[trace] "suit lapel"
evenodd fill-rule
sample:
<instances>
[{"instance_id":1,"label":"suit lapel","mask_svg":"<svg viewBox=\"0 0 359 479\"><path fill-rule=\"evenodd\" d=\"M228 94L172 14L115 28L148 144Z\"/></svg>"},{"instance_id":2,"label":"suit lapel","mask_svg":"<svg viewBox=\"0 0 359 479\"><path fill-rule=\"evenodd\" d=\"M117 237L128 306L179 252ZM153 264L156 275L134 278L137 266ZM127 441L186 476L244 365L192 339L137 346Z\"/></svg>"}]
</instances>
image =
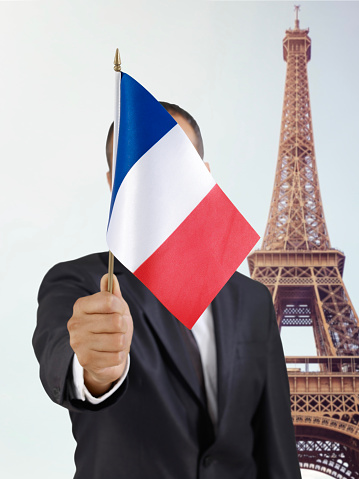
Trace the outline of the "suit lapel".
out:
<instances>
[{"instance_id":1,"label":"suit lapel","mask_svg":"<svg viewBox=\"0 0 359 479\"><path fill-rule=\"evenodd\" d=\"M206 407L203 401L200 384L196 375L194 367L190 358L180 330L179 322L133 274L130 273L125 276L129 284L128 294L134 298L138 306L144 310L146 318L151 328L165 350L169 359L177 369L191 391L202 405ZM115 264L115 273L119 275L123 272L123 265L116 261ZM121 278L119 278L120 283L121 285Z\"/></svg>"},{"instance_id":2,"label":"suit lapel","mask_svg":"<svg viewBox=\"0 0 359 479\"><path fill-rule=\"evenodd\" d=\"M165 308L156 300L158 303L158 312L162 312L156 316L148 314L147 318L156 334L158 338L161 342L170 358L191 390L202 405L205 406L202 398L202 394L199 381L196 375L194 367L185 344L183 336L180 330L180 325L177 319Z\"/></svg>"},{"instance_id":3,"label":"suit lapel","mask_svg":"<svg viewBox=\"0 0 359 479\"><path fill-rule=\"evenodd\" d=\"M132 273L128 272L125 276L130 284L129 294L136 297L136 303L145 311L147 320L158 339L164 348L169 358L177 369L193 394L202 405L206 407L202 399L200 385L180 331L178 321ZM228 281L212 302L212 311L216 338L217 362L218 426L224 411L229 392L230 382L232 378L235 359L236 341L238 325L243 317L242 311L241 290L235 282ZM122 264L115 260L115 273L120 275L127 271Z\"/></svg>"},{"instance_id":4,"label":"suit lapel","mask_svg":"<svg viewBox=\"0 0 359 479\"><path fill-rule=\"evenodd\" d=\"M242 317L240 292L239 288L234 286L228 282L216 297L212 303L212 311L213 315L216 339L217 357L217 386L218 408L218 426L220 426L220 422L228 400L230 383L232 379L235 359L237 331L239 323Z\"/></svg>"}]
</instances>

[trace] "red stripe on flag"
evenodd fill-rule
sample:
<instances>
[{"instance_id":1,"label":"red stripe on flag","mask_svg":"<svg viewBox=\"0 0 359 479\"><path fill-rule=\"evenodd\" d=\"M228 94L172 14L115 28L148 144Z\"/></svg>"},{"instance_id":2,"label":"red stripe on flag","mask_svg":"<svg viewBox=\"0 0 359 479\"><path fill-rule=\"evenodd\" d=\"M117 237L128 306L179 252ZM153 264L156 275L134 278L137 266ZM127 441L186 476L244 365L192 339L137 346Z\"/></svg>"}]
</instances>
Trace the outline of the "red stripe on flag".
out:
<instances>
[{"instance_id":1,"label":"red stripe on flag","mask_svg":"<svg viewBox=\"0 0 359 479\"><path fill-rule=\"evenodd\" d=\"M260 237L216 184L213 188L191 213L166 240L134 273L136 277L142 281L174 316L189 328L193 326L199 317L229 279L251 250Z\"/></svg>"}]
</instances>

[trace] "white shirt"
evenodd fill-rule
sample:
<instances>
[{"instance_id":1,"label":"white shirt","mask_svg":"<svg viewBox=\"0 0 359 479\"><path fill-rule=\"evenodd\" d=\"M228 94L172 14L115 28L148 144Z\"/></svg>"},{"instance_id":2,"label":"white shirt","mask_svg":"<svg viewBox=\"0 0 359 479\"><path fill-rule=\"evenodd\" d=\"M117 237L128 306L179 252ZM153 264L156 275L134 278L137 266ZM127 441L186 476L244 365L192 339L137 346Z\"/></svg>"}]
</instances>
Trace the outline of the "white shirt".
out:
<instances>
[{"instance_id":1,"label":"white shirt","mask_svg":"<svg viewBox=\"0 0 359 479\"><path fill-rule=\"evenodd\" d=\"M218 411L217 400L217 353L216 349L214 325L211 304L204 312L195 324L192 329L193 334L197 342L200 353L202 363L207 400L208 411L214 425L217 424Z\"/></svg>"},{"instance_id":2,"label":"white shirt","mask_svg":"<svg viewBox=\"0 0 359 479\"><path fill-rule=\"evenodd\" d=\"M217 358L213 317L211 305L205 310L192 329L193 334L198 345L202 363L207 400L208 411L214 425L217 424L218 411L217 398ZM73 361L72 367L76 398L84 401L88 401L93 404L99 404L113 394L119 388L126 378L130 367L130 355L128 355L126 367L122 376L108 392L99 397L92 396L84 384L84 372L75 353Z\"/></svg>"}]
</instances>

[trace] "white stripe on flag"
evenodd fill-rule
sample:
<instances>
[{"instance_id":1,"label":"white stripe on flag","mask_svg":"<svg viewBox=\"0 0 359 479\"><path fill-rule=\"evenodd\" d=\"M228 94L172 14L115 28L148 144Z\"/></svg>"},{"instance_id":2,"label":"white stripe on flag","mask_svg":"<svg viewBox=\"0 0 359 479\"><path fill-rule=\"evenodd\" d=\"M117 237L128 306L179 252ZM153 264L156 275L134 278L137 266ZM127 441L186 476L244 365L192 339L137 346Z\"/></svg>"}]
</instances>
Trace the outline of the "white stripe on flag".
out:
<instances>
[{"instance_id":1,"label":"white stripe on flag","mask_svg":"<svg viewBox=\"0 0 359 479\"><path fill-rule=\"evenodd\" d=\"M180 126L176 125L136 162L126 176L117 194L112 212L107 234L107 241L111 251L129 270L134 271L164 242L202 200L216 184L214 180Z\"/></svg>"}]
</instances>

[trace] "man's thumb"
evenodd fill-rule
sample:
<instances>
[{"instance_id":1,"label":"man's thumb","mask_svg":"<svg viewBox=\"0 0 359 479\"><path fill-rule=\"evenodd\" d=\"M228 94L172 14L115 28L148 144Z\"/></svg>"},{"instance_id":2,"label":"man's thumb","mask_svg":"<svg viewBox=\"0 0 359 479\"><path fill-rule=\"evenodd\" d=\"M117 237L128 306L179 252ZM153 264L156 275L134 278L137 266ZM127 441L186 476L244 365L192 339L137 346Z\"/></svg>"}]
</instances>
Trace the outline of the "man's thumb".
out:
<instances>
[{"instance_id":1,"label":"man's thumb","mask_svg":"<svg viewBox=\"0 0 359 479\"><path fill-rule=\"evenodd\" d=\"M112 293L117 296L122 298L122 296L118 280L116 275L114 273L113 276L113 289ZM108 283L109 275L107 272L101 279L100 286L100 290L101 292L106 291L108 291Z\"/></svg>"}]
</instances>

